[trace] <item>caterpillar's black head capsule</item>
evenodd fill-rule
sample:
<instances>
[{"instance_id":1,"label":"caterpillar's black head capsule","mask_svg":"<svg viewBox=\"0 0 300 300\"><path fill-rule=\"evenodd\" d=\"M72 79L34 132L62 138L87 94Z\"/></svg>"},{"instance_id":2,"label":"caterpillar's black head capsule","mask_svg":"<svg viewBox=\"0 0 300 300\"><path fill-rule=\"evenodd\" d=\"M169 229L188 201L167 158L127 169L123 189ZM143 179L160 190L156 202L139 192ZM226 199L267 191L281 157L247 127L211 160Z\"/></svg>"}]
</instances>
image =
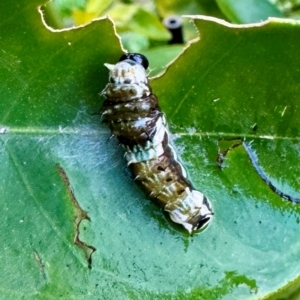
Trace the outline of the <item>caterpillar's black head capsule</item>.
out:
<instances>
[{"instance_id":1,"label":"caterpillar's black head capsule","mask_svg":"<svg viewBox=\"0 0 300 300\"><path fill-rule=\"evenodd\" d=\"M148 60L144 55L137 53L125 53L127 54L123 54L120 58L119 61L122 61L128 59L132 60L143 66L145 70L147 69L149 65L149 61Z\"/></svg>"}]
</instances>

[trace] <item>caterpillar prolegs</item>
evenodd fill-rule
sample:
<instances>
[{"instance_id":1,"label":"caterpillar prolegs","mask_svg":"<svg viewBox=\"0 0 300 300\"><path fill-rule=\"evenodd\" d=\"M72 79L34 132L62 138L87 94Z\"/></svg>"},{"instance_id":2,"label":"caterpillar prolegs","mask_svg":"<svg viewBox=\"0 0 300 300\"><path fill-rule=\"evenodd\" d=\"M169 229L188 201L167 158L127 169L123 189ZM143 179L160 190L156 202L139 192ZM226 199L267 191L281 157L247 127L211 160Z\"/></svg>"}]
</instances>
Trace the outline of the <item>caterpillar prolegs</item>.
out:
<instances>
[{"instance_id":1,"label":"caterpillar prolegs","mask_svg":"<svg viewBox=\"0 0 300 300\"><path fill-rule=\"evenodd\" d=\"M186 171L178 160L175 152L169 142L169 134L164 115L159 108L157 97L153 94L149 85L146 70L149 62L145 56L135 53L129 53L122 56L117 64L104 64L109 70L109 82L101 93L105 98L101 111L103 122L107 124L114 136L116 136L125 149L125 156L132 173L135 178L161 207L169 213L171 220L182 225L191 234L209 223L212 217L212 212L209 200L200 192L194 189L187 177Z\"/></svg>"}]
</instances>

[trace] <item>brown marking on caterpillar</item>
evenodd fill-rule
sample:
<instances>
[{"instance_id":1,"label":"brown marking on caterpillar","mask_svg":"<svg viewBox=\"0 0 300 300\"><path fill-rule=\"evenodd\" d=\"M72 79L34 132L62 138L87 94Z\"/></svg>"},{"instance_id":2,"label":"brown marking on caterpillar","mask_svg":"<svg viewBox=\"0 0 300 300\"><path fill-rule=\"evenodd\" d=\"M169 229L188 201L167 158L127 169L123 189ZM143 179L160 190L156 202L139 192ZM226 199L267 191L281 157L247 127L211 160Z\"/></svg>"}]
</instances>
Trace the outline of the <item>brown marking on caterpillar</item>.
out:
<instances>
[{"instance_id":1,"label":"brown marking on caterpillar","mask_svg":"<svg viewBox=\"0 0 300 300\"><path fill-rule=\"evenodd\" d=\"M105 98L101 111L103 120L126 150L125 156L135 180L139 181L149 195L168 213L173 221L182 225L191 233L209 224L213 214L209 200L200 192L195 190L190 182L186 177L186 172L178 160L175 151L169 143L169 134L164 116L159 107L157 97L152 93L144 66L148 66L147 58L139 54L127 54L121 57L121 61L115 65L105 64L110 71L109 82L101 93Z\"/></svg>"}]
</instances>

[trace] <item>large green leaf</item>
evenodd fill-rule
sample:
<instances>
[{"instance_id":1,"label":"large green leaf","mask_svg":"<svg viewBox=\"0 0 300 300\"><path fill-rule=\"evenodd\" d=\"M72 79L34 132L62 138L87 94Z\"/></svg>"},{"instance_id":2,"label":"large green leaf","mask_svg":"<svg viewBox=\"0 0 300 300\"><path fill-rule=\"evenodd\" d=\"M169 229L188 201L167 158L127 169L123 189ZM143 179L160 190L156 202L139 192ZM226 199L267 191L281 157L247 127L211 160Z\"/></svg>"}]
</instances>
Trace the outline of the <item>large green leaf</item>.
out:
<instances>
[{"instance_id":1,"label":"large green leaf","mask_svg":"<svg viewBox=\"0 0 300 300\"><path fill-rule=\"evenodd\" d=\"M159 97L175 137L173 141L187 168L194 184L208 196L213 204L215 217L210 227L200 234L190 237L177 231L132 181L122 156L123 152L115 140L108 142L109 132L95 114L101 105L99 94L107 82L107 71L103 66L104 62L115 63L122 52L111 22L105 19L75 30L54 32L44 27L37 6L43 3L3 0L0 5L1 25L0 75L2 82L0 89L0 151L1 173L0 199L2 207L0 236L3 242L0 251L2 266L0 285L2 299L133 299L256 299L266 297L293 282L290 292L297 286L300 269L296 261L299 256L299 207L283 199L271 190L254 168L243 145L229 151L220 170L216 162L220 137L245 137L247 147L255 154L260 168L287 193L297 193L299 185L296 179L299 172L299 126L298 115L299 41L300 25L295 22L274 20L264 25L249 27L231 27L211 19L202 18L196 21L201 37L167 71L164 76L152 82L154 91ZM95 247L90 267L87 259ZM73 242L77 230L80 242Z\"/></svg>"},{"instance_id":2,"label":"large green leaf","mask_svg":"<svg viewBox=\"0 0 300 300\"><path fill-rule=\"evenodd\" d=\"M210 229L213 235L213 226L217 230L216 222L220 222L227 233L215 234L219 248L224 243L222 253L217 252L213 256L223 265L228 263L231 259L239 261L233 269L239 274L247 274L247 279L254 278L258 290L257 297L266 296L266 291L274 290L296 279L299 274L299 269L295 261L300 250L298 244L299 216L299 208L291 203L284 202L262 179L258 172L263 173L273 186L287 194L299 199L299 119L296 117L300 108L298 99L300 91L298 63L299 59L297 38L300 28L297 22L276 19L258 26L226 27L224 23L206 17L195 21L200 32L201 40L190 47L167 71L165 76L154 81L153 88L160 96L161 104L171 124L172 131L177 133L179 145L184 145L182 155L190 169L194 167L203 172L194 177L215 202L216 220ZM217 138L227 139L244 137L247 148L240 146L230 150L220 171L214 164L218 146ZM246 149L250 150L256 164L259 168L257 173L247 154ZM262 294L262 286L267 289ZM170 89L173 84L176 88ZM229 260L226 254L231 255Z\"/></svg>"},{"instance_id":3,"label":"large green leaf","mask_svg":"<svg viewBox=\"0 0 300 300\"><path fill-rule=\"evenodd\" d=\"M242 0L238 1L232 0L215 0L224 14L231 22L236 23L251 23L263 21L270 17L283 17L283 15L277 7L268 0Z\"/></svg>"}]
</instances>

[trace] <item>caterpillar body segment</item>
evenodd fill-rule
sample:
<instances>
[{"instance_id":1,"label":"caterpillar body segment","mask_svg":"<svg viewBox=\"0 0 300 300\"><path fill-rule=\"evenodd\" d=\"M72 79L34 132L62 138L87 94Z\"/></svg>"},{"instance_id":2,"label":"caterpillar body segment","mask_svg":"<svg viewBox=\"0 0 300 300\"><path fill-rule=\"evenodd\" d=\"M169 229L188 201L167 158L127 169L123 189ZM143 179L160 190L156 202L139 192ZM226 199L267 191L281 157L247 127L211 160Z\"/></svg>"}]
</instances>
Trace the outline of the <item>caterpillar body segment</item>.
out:
<instances>
[{"instance_id":1,"label":"caterpillar body segment","mask_svg":"<svg viewBox=\"0 0 300 300\"><path fill-rule=\"evenodd\" d=\"M213 214L209 200L200 192L194 189L187 177L185 169L177 159L176 153L169 142L169 134L165 118L159 107L157 97L153 94L149 85L145 67L149 66L147 59L141 54L130 53L121 57L121 61L114 65L104 64L109 70L109 82L101 93L105 98L101 111L103 120L125 149L125 157L135 180L139 181L151 198L168 212L172 221L181 224L191 234L209 223Z\"/></svg>"}]
</instances>

